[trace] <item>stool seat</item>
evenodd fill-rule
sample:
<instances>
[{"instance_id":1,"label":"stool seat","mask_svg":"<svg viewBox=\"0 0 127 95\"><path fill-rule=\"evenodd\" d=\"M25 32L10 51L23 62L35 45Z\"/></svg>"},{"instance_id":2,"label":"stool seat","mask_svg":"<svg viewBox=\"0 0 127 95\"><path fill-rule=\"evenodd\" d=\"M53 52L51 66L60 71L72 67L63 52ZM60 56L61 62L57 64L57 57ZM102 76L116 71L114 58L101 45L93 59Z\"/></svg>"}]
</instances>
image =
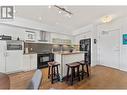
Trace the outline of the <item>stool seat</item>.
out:
<instances>
[{"instance_id":1,"label":"stool seat","mask_svg":"<svg viewBox=\"0 0 127 95\"><path fill-rule=\"evenodd\" d=\"M74 62L75 63L66 64L67 66L72 67L78 67L76 66L80 65L80 63Z\"/></svg>"},{"instance_id":2,"label":"stool seat","mask_svg":"<svg viewBox=\"0 0 127 95\"><path fill-rule=\"evenodd\" d=\"M84 65L88 64L88 62L84 62L84 60L81 61L77 63L81 63L79 64Z\"/></svg>"},{"instance_id":3,"label":"stool seat","mask_svg":"<svg viewBox=\"0 0 127 95\"><path fill-rule=\"evenodd\" d=\"M53 66L60 65L60 64L54 61L52 62L48 62L49 67L50 66Z\"/></svg>"}]
</instances>

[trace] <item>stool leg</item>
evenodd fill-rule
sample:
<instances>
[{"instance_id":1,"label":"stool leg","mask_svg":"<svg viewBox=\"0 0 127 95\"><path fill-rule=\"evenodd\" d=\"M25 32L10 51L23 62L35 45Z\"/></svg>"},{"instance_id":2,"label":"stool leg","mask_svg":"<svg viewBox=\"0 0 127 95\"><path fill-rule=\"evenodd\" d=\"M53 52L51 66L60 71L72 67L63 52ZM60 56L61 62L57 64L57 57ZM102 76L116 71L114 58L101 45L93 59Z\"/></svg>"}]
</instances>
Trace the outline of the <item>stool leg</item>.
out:
<instances>
[{"instance_id":1,"label":"stool leg","mask_svg":"<svg viewBox=\"0 0 127 95\"><path fill-rule=\"evenodd\" d=\"M82 65L82 80L84 78L84 74L85 70L84 69L84 65Z\"/></svg>"},{"instance_id":2,"label":"stool leg","mask_svg":"<svg viewBox=\"0 0 127 95\"><path fill-rule=\"evenodd\" d=\"M53 71L54 78L56 74L55 69L55 65L53 68L54 73Z\"/></svg>"},{"instance_id":3,"label":"stool leg","mask_svg":"<svg viewBox=\"0 0 127 95\"><path fill-rule=\"evenodd\" d=\"M50 77L50 65L48 68L48 80Z\"/></svg>"},{"instance_id":4,"label":"stool leg","mask_svg":"<svg viewBox=\"0 0 127 95\"><path fill-rule=\"evenodd\" d=\"M51 68L51 82L53 85L53 65Z\"/></svg>"},{"instance_id":5,"label":"stool leg","mask_svg":"<svg viewBox=\"0 0 127 95\"><path fill-rule=\"evenodd\" d=\"M79 69L79 65L77 68L77 73L78 81L80 81Z\"/></svg>"},{"instance_id":6,"label":"stool leg","mask_svg":"<svg viewBox=\"0 0 127 95\"><path fill-rule=\"evenodd\" d=\"M57 77L58 81L60 81L59 70L58 69L58 65L57 68Z\"/></svg>"},{"instance_id":7,"label":"stool leg","mask_svg":"<svg viewBox=\"0 0 127 95\"><path fill-rule=\"evenodd\" d=\"M74 75L73 77L74 73L74 68L71 68L71 85L73 85L73 79Z\"/></svg>"},{"instance_id":8,"label":"stool leg","mask_svg":"<svg viewBox=\"0 0 127 95\"><path fill-rule=\"evenodd\" d=\"M69 77L69 65L67 68L67 72L66 81L68 81Z\"/></svg>"},{"instance_id":9,"label":"stool leg","mask_svg":"<svg viewBox=\"0 0 127 95\"><path fill-rule=\"evenodd\" d=\"M76 74L75 69L75 67L73 73L74 79L76 76L75 72Z\"/></svg>"},{"instance_id":10,"label":"stool leg","mask_svg":"<svg viewBox=\"0 0 127 95\"><path fill-rule=\"evenodd\" d=\"M88 78L89 76L89 71L88 64L86 64L87 74Z\"/></svg>"}]
</instances>

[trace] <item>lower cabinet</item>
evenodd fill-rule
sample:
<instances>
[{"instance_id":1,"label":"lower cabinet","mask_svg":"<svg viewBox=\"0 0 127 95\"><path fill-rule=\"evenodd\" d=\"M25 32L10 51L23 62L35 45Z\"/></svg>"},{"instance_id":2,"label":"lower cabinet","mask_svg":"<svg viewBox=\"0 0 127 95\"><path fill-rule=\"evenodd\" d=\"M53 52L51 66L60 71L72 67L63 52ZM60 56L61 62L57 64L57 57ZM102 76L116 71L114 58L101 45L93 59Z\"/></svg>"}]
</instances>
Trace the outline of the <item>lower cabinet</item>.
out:
<instances>
[{"instance_id":1,"label":"lower cabinet","mask_svg":"<svg viewBox=\"0 0 127 95\"><path fill-rule=\"evenodd\" d=\"M23 62L22 67L23 71L28 71L32 70L37 69L37 54L25 54L27 55L23 55Z\"/></svg>"},{"instance_id":2,"label":"lower cabinet","mask_svg":"<svg viewBox=\"0 0 127 95\"><path fill-rule=\"evenodd\" d=\"M30 70L37 69L37 54L30 54Z\"/></svg>"},{"instance_id":3,"label":"lower cabinet","mask_svg":"<svg viewBox=\"0 0 127 95\"><path fill-rule=\"evenodd\" d=\"M23 70L21 70L22 58L22 51L9 51L5 53L7 54L6 55L5 60L6 58L5 63L5 69L6 73L13 73L18 72Z\"/></svg>"}]
</instances>

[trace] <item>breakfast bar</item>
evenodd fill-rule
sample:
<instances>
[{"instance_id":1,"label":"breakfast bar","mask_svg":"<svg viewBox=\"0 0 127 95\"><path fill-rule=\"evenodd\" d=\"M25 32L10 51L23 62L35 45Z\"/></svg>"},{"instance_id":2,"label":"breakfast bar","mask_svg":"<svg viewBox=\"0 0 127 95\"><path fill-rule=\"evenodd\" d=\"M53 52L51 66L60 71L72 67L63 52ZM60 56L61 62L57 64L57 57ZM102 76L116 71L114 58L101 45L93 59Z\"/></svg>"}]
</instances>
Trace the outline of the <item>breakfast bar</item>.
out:
<instances>
[{"instance_id":1,"label":"breakfast bar","mask_svg":"<svg viewBox=\"0 0 127 95\"><path fill-rule=\"evenodd\" d=\"M66 76L67 72L67 68L66 64L73 63L74 62L78 62L82 60L84 60L84 53L80 51L77 51L73 52L55 52L54 55L54 60L60 64L59 72L60 74L60 79L62 79Z\"/></svg>"}]
</instances>

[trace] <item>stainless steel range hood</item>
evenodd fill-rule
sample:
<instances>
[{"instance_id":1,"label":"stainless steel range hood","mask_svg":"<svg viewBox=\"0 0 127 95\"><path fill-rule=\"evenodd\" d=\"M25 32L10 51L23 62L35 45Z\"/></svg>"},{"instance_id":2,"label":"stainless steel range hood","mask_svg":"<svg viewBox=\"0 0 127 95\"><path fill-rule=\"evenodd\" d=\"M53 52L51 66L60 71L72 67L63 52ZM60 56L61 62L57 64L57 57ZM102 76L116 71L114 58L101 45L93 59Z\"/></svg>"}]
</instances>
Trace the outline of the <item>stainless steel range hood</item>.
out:
<instances>
[{"instance_id":1,"label":"stainless steel range hood","mask_svg":"<svg viewBox=\"0 0 127 95\"><path fill-rule=\"evenodd\" d=\"M47 32L45 31L40 31L40 40L39 41L47 42L48 41L46 37L47 37Z\"/></svg>"}]
</instances>

